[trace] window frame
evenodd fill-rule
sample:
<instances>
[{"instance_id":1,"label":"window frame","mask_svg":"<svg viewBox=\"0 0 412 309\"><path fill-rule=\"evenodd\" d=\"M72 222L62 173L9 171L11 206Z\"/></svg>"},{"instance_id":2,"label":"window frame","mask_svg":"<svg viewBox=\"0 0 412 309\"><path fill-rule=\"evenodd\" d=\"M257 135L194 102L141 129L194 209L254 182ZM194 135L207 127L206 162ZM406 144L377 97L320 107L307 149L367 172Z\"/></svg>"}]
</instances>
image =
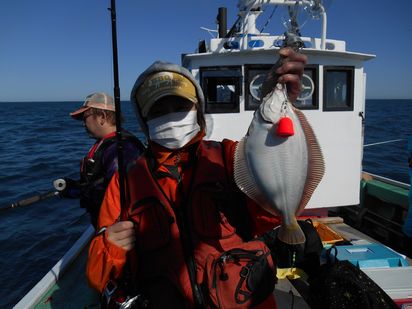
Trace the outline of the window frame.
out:
<instances>
[{"instance_id":1,"label":"window frame","mask_svg":"<svg viewBox=\"0 0 412 309\"><path fill-rule=\"evenodd\" d=\"M240 97L242 93L242 66L221 66L199 67L199 76L200 84L204 94L205 98L205 103L204 110L205 114L212 114L235 113L240 113ZM234 102L229 103L221 101L209 101L208 95L208 91L209 81L210 78L216 78L233 79L235 88L234 96L235 96ZM231 107L230 105L235 105Z\"/></svg>"},{"instance_id":2,"label":"window frame","mask_svg":"<svg viewBox=\"0 0 412 309\"><path fill-rule=\"evenodd\" d=\"M244 64L245 74L245 93L244 97L245 105L245 111L254 111L258 107L251 107L250 100L251 95L250 92L250 81L251 81L249 73L251 71L260 69L264 70L269 71L274 64ZM305 70L312 70L312 79L314 83L314 91L312 95L312 104L309 106L297 106L297 108L304 110L319 110L319 65L317 64L305 65Z\"/></svg>"},{"instance_id":3,"label":"window frame","mask_svg":"<svg viewBox=\"0 0 412 309\"><path fill-rule=\"evenodd\" d=\"M253 70L256 70L261 69L266 71L264 72L268 72L273 65L274 64L246 64L244 65L245 75L245 81L244 85L245 89L244 101L245 107L244 106L245 111L253 111L257 109L259 105L256 107L251 106L250 102L249 100L252 96L250 92L250 83L251 81L249 77L249 72Z\"/></svg>"},{"instance_id":4,"label":"window frame","mask_svg":"<svg viewBox=\"0 0 412 309\"><path fill-rule=\"evenodd\" d=\"M354 111L354 84L355 66L324 66L323 69L323 111ZM347 90L346 95L348 99L347 100L348 104L345 106L330 106L326 103L328 103L327 92L328 88L327 73L330 72L348 72L346 79Z\"/></svg>"},{"instance_id":5,"label":"window frame","mask_svg":"<svg viewBox=\"0 0 412 309\"><path fill-rule=\"evenodd\" d=\"M319 67L321 67L317 64L311 64L305 66L304 70L311 70L313 75L312 74L312 79L314 83L314 90L312 96L312 104L309 106L302 106L296 105L297 108L301 110L319 110L319 83L320 85L319 76Z\"/></svg>"}]
</instances>

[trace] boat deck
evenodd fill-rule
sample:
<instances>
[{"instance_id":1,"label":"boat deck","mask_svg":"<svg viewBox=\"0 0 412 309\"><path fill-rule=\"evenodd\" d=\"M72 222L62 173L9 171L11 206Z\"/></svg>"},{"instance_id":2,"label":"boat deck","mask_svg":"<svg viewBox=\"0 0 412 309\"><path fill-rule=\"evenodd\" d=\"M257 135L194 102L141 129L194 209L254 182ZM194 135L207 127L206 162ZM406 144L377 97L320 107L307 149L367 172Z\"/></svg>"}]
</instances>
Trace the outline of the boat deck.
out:
<instances>
[{"instance_id":1,"label":"boat deck","mask_svg":"<svg viewBox=\"0 0 412 309\"><path fill-rule=\"evenodd\" d=\"M59 280L42 298L34 307L39 309L54 308L85 308L89 309L94 308L100 308L99 298L99 294L88 286L85 274L85 267L87 259L88 250L83 250L79 256L74 261L69 268L65 271L64 280Z\"/></svg>"},{"instance_id":2,"label":"boat deck","mask_svg":"<svg viewBox=\"0 0 412 309\"><path fill-rule=\"evenodd\" d=\"M295 280L284 279L278 281L276 288L275 293L279 308L289 308L292 301L293 300L295 308L300 308L304 309L310 307L305 300L305 294L308 288L305 282L299 279ZM379 243L380 242L367 235L344 223L342 218L338 217L328 217L326 218L321 218L313 219L314 222L318 221L325 224L344 238L344 240L348 241L355 245L359 245ZM408 264L412 266L412 261L409 257L405 256Z\"/></svg>"},{"instance_id":3,"label":"boat deck","mask_svg":"<svg viewBox=\"0 0 412 309\"><path fill-rule=\"evenodd\" d=\"M85 275L85 267L87 256L87 245L84 246L80 253L65 270L63 274L53 274L57 281L44 293L31 303L21 302L14 307L17 308L100 308L98 293L89 287ZM274 291L278 304L278 308L289 308L292 302L296 308L304 309L310 307L305 300L304 295L307 287L303 281L299 279L297 280L281 279L276 286ZM317 221L327 225L333 230L342 236L345 240L355 244L380 243L367 235L344 223L342 218L338 217L313 218L314 223ZM408 264L412 265L411 259L406 257ZM33 290L39 289L36 285Z\"/></svg>"}]
</instances>

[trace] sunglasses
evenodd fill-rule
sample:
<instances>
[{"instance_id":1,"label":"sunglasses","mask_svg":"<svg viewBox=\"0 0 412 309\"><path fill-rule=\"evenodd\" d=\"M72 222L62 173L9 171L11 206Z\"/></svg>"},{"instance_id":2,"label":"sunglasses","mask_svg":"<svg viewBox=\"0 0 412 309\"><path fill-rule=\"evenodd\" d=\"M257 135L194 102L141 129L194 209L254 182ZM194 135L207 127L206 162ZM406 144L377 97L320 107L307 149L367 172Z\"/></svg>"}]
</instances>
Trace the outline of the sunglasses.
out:
<instances>
[{"instance_id":1,"label":"sunglasses","mask_svg":"<svg viewBox=\"0 0 412 309\"><path fill-rule=\"evenodd\" d=\"M85 115L87 114L83 114L83 119L81 120L86 121L87 118L93 115L93 113L88 113L90 114Z\"/></svg>"}]
</instances>

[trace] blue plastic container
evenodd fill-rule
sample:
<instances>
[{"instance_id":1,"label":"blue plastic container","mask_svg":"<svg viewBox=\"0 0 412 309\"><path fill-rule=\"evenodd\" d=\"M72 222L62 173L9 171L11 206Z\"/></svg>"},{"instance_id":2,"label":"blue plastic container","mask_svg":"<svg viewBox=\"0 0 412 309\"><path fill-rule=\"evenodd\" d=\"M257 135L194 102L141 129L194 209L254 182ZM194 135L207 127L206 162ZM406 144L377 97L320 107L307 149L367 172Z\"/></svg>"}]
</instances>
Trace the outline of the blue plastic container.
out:
<instances>
[{"instance_id":1,"label":"blue plastic container","mask_svg":"<svg viewBox=\"0 0 412 309\"><path fill-rule=\"evenodd\" d=\"M408 263L404 257L397 253L391 250L385 246L380 244L367 244L363 245L336 246L337 251L337 260L347 260L356 266L360 268L384 268L393 267L408 266Z\"/></svg>"}]
</instances>

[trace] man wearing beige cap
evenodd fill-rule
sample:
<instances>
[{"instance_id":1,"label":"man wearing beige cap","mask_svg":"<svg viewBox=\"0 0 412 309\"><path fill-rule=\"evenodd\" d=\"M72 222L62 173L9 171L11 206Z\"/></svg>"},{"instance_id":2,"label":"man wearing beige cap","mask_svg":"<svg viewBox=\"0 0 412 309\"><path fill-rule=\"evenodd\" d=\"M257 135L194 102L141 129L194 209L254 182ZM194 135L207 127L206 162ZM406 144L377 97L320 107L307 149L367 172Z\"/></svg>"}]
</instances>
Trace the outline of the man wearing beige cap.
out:
<instances>
[{"instance_id":1,"label":"man wearing beige cap","mask_svg":"<svg viewBox=\"0 0 412 309\"><path fill-rule=\"evenodd\" d=\"M82 159L80 169L80 180L74 180L65 177L66 187L61 193L62 197L73 198L80 198L80 206L88 211L90 215L92 224L96 227L100 206L107 186L113 174L118 168L116 140L116 128L115 107L113 98L105 93L98 92L88 95L82 107L69 114L75 119L83 122L85 128L90 137L96 139L96 141L89 151L87 155ZM138 139L129 132L122 132L125 165L139 156L143 152L144 147Z\"/></svg>"},{"instance_id":2,"label":"man wearing beige cap","mask_svg":"<svg viewBox=\"0 0 412 309\"><path fill-rule=\"evenodd\" d=\"M277 308L272 294L276 278L275 268L269 249L263 241L255 238L279 224L279 218L270 216L235 186L233 166L237 142L225 139L221 142L203 140L206 130L203 110L205 101L201 87L188 70L177 65L157 61L139 76L131 92L131 100L141 127L148 139L148 149L127 172L127 220L119 221L120 206L118 178L116 174L109 185L100 211L98 231L102 231L91 242L87 266L87 275L90 285L106 295L128 296L142 304L135 304L136 308L145 307L149 303L149 308ZM306 57L289 49L280 52L285 61L280 68L281 75L277 82L288 83L289 98L294 101L300 92L302 75Z\"/></svg>"}]
</instances>

